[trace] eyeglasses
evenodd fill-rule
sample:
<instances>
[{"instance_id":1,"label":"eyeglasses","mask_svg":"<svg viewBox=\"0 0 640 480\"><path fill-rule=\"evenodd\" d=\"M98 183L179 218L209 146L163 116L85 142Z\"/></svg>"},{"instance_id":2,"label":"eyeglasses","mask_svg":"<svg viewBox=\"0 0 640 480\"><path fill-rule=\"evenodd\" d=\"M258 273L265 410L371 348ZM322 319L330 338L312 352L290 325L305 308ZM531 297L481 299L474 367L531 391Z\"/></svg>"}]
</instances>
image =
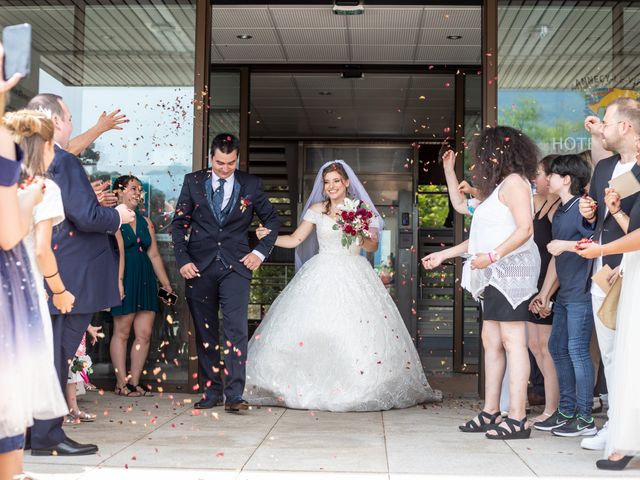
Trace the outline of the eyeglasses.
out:
<instances>
[{"instance_id":1,"label":"eyeglasses","mask_svg":"<svg viewBox=\"0 0 640 480\"><path fill-rule=\"evenodd\" d=\"M603 129L610 125L616 125L621 123L625 123L625 121L619 121L611 123L603 121L602 122L602 127Z\"/></svg>"}]
</instances>

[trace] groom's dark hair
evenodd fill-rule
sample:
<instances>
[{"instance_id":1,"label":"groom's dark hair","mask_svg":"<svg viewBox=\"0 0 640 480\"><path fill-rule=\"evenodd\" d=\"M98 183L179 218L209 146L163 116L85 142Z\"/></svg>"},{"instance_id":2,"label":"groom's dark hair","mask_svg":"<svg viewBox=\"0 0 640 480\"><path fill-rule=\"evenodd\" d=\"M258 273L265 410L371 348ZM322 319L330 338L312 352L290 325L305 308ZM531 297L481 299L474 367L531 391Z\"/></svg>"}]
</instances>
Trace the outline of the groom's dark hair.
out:
<instances>
[{"instance_id":1,"label":"groom's dark hair","mask_svg":"<svg viewBox=\"0 0 640 480\"><path fill-rule=\"evenodd\" d=\"M229 154L235 151L239 151L240 146L240 142L238 138L231 134L227 133L223 133L216 136L213 140L211 144L210 154L214 156L216 149L225 154Z\"/></svg>"}]
</instances>

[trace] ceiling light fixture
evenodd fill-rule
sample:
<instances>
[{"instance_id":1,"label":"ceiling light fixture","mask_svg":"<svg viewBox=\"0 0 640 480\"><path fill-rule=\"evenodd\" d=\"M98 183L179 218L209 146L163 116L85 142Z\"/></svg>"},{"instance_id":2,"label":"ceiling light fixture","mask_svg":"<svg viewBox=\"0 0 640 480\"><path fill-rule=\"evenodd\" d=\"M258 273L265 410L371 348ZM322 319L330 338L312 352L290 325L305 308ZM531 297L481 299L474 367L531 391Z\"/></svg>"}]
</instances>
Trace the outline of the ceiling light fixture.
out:
<instances>
[{"instance_id":1,"label":"ceiling light fixture","mask_svg":"<svg viewBox=\"0 0 640 480\"><path fill-rule=\"evenodd\" d=\"M333 8L333 13L337 15L360 15L364 13L364 7L361 5L359 0L335 0Z\"/></svg>"},{"instance_id":2,"label":"ceiling light fixture","mask_svg":"<svg viewBox=\"0 0 640 480\"><path fill-rule=\"evenodd\" d=\"M346 79L363 79L365 74L361 71L355 70L349 70L341 72L341 78Z\"/></svg>"},{"instance_id":3,"label":"ceiling light fixture","mask_svg":"<svg viewBox=\"0 0 640 480\"><path fill-rule=\"evenodd\" d=\"M248 40L253 38L253 36L248 34L240 34L242 35L237 35L237 38L243 40Z\"/></svg>"},{"instance_id":4,"label":"ceiling light fixture","mask_svg":"<svg viewBox=\"0 0 640 480\"><path fill-rule=\"evenodd\" d=\"M327 96L331 95L331 92L329 91L319 91L318 94L322 96Z\"/></svg>"},{"instance_id":5,"label":"ceiling light fixture","mask_svg":"<svg viewBox=\"0 0 640 480\"><path fill-rule=\"evenodd\" d=\"M543 39L550 33L550 28L548 25L542 24L536 24L531 31L531 36L536 39L542 40Z\"/></svg>"},{"instance_id":6,"label":"ceiling light fixture","mask_svg":"<svg viewBox=\"0 0 640 480\"><path fill-rule=\"evenodd\" d=\"M146 25L150 31L157 34L160 33L168 33L180 30L177 26L165 21L161 21L159 22L147 22Z\"/></svg>"},{"instance_id":7,"label":"ceiling light fixture","mask_svg":"<svg viewBox=\"0 0 640 480\"><path fill-rule=\"evenodd\" d=\"M460 35L449 35L448 34L447 39L452 40L458 40L462 39L462 36Z\"/></svg>"}]
</instances>

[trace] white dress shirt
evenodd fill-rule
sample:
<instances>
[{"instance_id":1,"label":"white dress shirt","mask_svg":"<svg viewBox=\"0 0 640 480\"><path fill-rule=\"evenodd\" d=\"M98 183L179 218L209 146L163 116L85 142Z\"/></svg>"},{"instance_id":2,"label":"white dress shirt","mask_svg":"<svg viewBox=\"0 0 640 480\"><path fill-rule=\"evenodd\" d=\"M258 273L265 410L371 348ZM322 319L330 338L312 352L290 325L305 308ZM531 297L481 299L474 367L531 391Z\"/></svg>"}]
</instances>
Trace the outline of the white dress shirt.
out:
<instances>
[{"instance_id":1,"label":"white dress shirt","mask_svg":"<svg viewBox=\"0 0 640 480\"><path fill-rule=\"evenodd\" d=\"M233 189L235 181L235 175L233 174L227 178L224 184L224 192L221 210L224 210L230 200L233 193ZM219 178L216 174L212 172L212 185L214 193L218 189L219 185Z\"/></svg>"},{"instance_id":2,"label":"white dress shirt","mask_svg":"<svg viewBox=\"0 0 640 480\"><path fill-rule=\"evenodd\" d=\"M223 201L222 200L221 210L224 210L231 198L233 193L233 189L235 181L235 176L233 173L231 176L225 179ZM212 185L214 193L218 189L220 176L219 178L212 170ZM253 250L252 253L256 255L262 261L264 261L265 257L262 253L256 250Z\"/></svg>"}]
</instances>

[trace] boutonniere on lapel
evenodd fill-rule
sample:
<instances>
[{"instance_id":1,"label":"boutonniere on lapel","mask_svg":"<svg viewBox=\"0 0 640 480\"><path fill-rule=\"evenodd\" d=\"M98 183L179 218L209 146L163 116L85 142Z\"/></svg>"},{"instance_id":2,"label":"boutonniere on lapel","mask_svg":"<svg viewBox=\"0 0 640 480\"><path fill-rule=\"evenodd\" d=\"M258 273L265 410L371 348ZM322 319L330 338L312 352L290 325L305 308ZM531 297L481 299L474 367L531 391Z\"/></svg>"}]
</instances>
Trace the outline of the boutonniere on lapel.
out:
<instances>
[{"instance_id":1,"label":"boutonniere on lapel","mask_svg":"<svg viewBox=\"0 0 640 480\"><path fill-rule=\"evenodd\" d=\"M248 207L252 205L252 203L249 199L245 197L241 197L240 200L240 207L239 207L241 212L244 213Z\"/></svg>"}]
</instances>

